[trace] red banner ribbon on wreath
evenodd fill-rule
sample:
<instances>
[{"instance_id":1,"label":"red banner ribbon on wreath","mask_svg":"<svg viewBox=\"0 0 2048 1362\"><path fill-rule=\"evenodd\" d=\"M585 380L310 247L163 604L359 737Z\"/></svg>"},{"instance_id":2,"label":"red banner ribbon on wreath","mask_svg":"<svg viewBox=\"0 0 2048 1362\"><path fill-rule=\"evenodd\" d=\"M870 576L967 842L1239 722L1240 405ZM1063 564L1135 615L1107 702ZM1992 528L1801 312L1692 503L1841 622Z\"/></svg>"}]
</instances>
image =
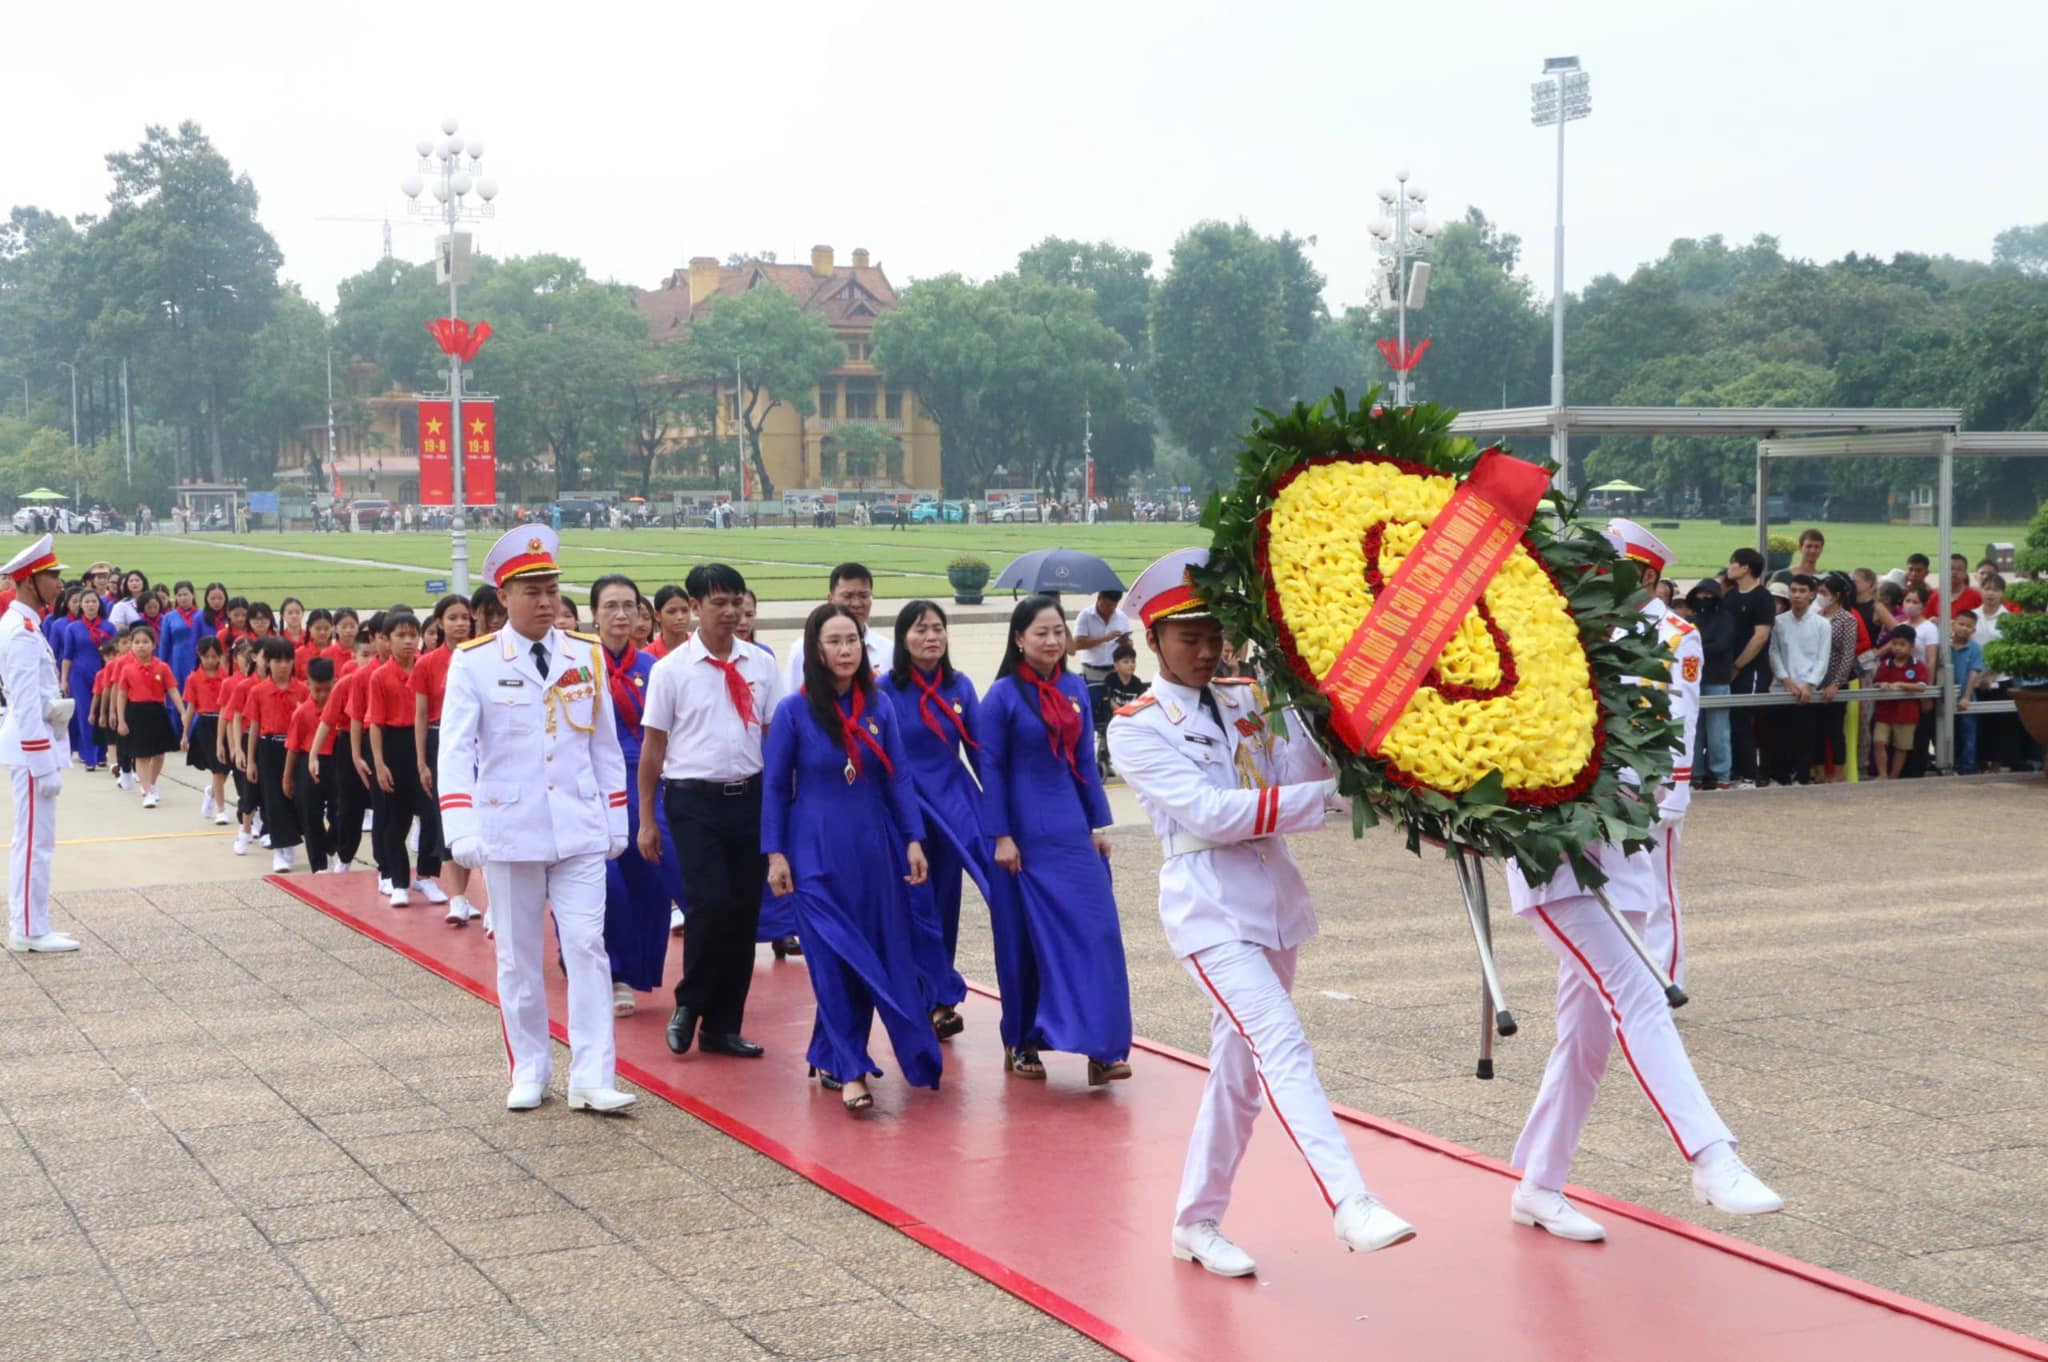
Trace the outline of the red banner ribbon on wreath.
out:
<instances>
[{"instance_id":1,"label":"red banner ribbon on wreath","mask_svg":"<svg viewBox=\"0 0 2048 1362\"><path fill-rule=\"evenodd\" d=\"M1488 584L1510 556L1548 486L1548 475L1540 468L1490 448L1427 529L1419 543L1387 581L1359 628L1319 684L1332 703L1332 728L1352 750L1376 755L1423 679Z\"/></svg>"}]
</instances>

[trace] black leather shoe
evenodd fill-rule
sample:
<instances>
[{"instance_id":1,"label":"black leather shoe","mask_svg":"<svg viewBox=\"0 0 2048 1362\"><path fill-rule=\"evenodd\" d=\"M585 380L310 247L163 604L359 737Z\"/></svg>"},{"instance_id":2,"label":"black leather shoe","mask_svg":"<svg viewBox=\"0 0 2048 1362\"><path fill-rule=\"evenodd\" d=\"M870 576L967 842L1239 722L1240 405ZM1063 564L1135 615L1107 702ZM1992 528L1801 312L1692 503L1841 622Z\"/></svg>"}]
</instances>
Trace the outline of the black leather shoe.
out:
<instances>
[{"instance_id":1,"label":"black leather shoe","mask_svg":"<svg viewBox=\"0 0 2048 1362\"><path fill-rule=\"evenodd\" d=\"M703 1052L741 1058L758 1058L764 1054L763 1047L748 1040L736 1032L723 1035L714 1035L707 1033L701 1037L700 1048Z\"/></svg>"},{"instance_id":2,"label":"black leather shoe","mask_svg":"<svg viewBox=\"0 0 2048 1362\"><path fill-rule=\"evenodd\" d=\"M677 1055L685 1054L690 1048L698 1028L698 1016L694 1009L686 1005L677 1005L668 1024L666 1035L668 1048Z\"/></svg>"}]
</instances>

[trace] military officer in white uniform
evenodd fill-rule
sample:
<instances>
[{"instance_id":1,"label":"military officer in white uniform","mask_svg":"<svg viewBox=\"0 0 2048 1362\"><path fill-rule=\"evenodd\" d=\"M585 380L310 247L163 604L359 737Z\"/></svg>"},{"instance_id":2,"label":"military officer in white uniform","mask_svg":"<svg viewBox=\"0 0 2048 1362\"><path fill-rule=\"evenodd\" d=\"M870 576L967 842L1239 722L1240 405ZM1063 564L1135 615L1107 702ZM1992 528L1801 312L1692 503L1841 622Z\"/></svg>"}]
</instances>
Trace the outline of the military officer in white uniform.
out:
<instances>
[{"instance_id":1,"label":"military officer in white uniform","mask_svg":"<svg viewBox=\"0 0 2048 1362\"><path fill-rule=\"evenodd\" d=\"M1159 907L1169 944L1213 1005L1211 1069L1185 1164L1171 1242L1174 1255L1224 1277L1250 1275L1255 1261L1220 1232L1234 1177L1264 1098L1305 1160L1342 1244L1369 1252L1412 1238L1414 1229L1369 1194L1315 1071L1312 1054L1290 997L1298 948L1317 928L1307 888L1281 834L1318 830L1337 787L1327 762L1287 714L1287 737L1270 732L1261 692L1249 682L1212 681L1223 648L1222 630L1187 582L1187 569L1206 562L1206 550L1189 549L1163 557L1138 578L1126 603L1157 659L1158 676L1146 695L1119 710L1108 727L1108 746L1117 771L1136 793L1162 845Z\"/></svg>"},{"instance_id":2,"label":"military officer in white uniform","mask_svg":"<svg viewBox=\"0 0 2048 1362\"><path fill-rule=\"evenodd\" d=\"M1511 1197L1511 1219L1566 1239L1587 1242L1604 1239L1604 1229L1561 1195L1573 1157L1616 1041L1660 1122L1690 1166L1694 1199L1730 1214L1764 1214L1782 1209L1783 1200L1735 1155L1736 1140L1703 1089L1673 1022L1663 990L1608 915L1567 865L1545 883L1531 884L1513 859L1505 868L1513 908L1559 956L1556 1039L1536 1098L1510 1160L1525 1173ZM1661 865L1653 854L1601 843L1591 848L1592 859L1608 877L1602 891L1660 961L1678 959L1668 842ZM1653 593L1647 614L1667 644L1673 643L1673 712L1685 720L1685 741L1677 764L1688 772L1675 788L1656 791L1661 820L1674 805L1681 814L1688 796L1701 652L1696 631L1667 615ZM1636 562L1648 587L1671 559L1669 550L1639 526L1617 519L1607 533L1619 552ZM1623 771L1623 782L1638 784L1632 772ZM1678 694L1680 685L1689 685L1690 700ZM1657 836L1670 836L1660 821Z\"/></svg>"},{"instance_id":3,"label":"military officer in white uniform","mask_svg":"<svg viewBox=\"0 0 2048 1362\"><path fill-rule=\"evenodd\" d=\"M1670 655L1669 676L1648 678L1645 683L1668 689L1671 716L1682 725L1682 741L1673 747L1673 773L1657 789L1658 815L1649 856L1654 902L1641 936L1672 980L1683 985L1686 962L1675 865L1684 818L1689 808L1704 661L1703 645L1696 627L1670 610L1653 591L1673 557L1665 543L1636 522L1618 517L1609 521L1605 535L1618 551L1637 564L1641 585L1652 592L1641 608Z\"/></svg>"},{"instance_id":4,"label":"military officer in white uniform","mask_svg":"<svg viewBox=\"0 0 2048 1362\"><path fill-rule=\"evenodd\" d=\"M545 527L523 526L498 539L483 563L507 610L507 626L462 645L450 666L444 701L437 778L444 833L455 861L484 873L495 932L498 989L511 1074L507 1108L528 1111L545 1101L552 1072L542 945L551 906L568 978L571 1108L620 1112L636 1099L614 1087L616 1055L609 965L602 938L606 860L620 855L627 845L626 779L599 640L552 627L558 606L557 536Z\"/></svg>"},{"instance_id":5,"label":"military officer in white uniform","mask_svg":"<svg viewBox=\"0 0 2048 1362\"><path fill-rule=\"evenodd\" d=\"M7 946L13 952L71 952L80 948L76 938L51 930L49 915L49 878L55 839L56 803L70 759L68 725L75 702L61 695L56 661L45 631L45 614L62 590L62 565L57 562L51 536L43 535L0 568L11 581L16 596L0 617L0 686L4 686L8 706L4 723L0 723L0 760L10 769L15 823L9 857L9 922Z\"/></svg>"}]
</instances>

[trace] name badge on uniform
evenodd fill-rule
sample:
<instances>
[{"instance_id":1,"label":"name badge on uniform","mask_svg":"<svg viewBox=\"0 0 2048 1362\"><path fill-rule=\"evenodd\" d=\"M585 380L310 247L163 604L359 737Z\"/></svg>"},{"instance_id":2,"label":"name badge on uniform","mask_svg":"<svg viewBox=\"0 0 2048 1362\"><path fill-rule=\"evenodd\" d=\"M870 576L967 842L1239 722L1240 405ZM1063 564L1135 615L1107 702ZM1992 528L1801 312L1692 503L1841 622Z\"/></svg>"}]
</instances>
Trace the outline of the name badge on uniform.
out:
<instances>
[{"instance_id":1,"label":"name badge on uniform","mask_svg":"<svg viewBox=\"0 0 2048 1362\"><path fill-rule=\"evenodd\" d=\"M1189 742L1206 746L1213 746L1213 740L1210 736L1194 733L1186 733L1183 738Z\"/></svg>"},{"instance_id":2,"label":"name badge on uniform","mask_svg":"<svg viewBox=\"0 0 2048 1362\"><path fill-rule=\"evenodd\" d=\"M498 678L497 685L501 687L515 688L523 687L525 683L522 678L513 677L511 678Z\"/></svg>"}]
</instances>

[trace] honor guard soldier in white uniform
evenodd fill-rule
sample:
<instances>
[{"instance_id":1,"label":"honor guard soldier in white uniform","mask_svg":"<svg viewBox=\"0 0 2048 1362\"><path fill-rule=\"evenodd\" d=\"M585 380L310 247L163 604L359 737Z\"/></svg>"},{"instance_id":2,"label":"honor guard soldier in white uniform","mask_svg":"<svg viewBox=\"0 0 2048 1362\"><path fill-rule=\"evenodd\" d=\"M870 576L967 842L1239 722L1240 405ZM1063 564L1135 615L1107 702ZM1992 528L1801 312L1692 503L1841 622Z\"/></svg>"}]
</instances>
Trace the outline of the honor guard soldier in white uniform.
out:
<instances>
[{"instance_id":1,"label":"honor guard soldier in white uniform","mask_svg":"<svg viewBox=\"0 0 2048 1362\"><path fill-rule=\"evenodd\" d=\"M1540 1227L1561 1238L1589 1242L1604 1239L1604 1228L1571 1205L1561 1192L1615 1042L1664 1127L1690 1165L1694 1199L1727 1213L1751 1215L1779 1211L1783 1200L1736 1157L1735 1138L1708 1099L1679 1037L1663 989L1598 902L1565 865L1546 883L1530 884L1512 859L1505 868L1513 908L1559 956L1556 1038L1534 1104L1510 1160L1525 1173L1511 1197L1511 1215L1516 1224ZM1652 825L1663 859L1600 842L1589 850L1607 879L1602 891L1660 961L1679 960L1667 838L1676 830L1661 821ZM1672 673L1638 683L1672 686L1672 713L1684 721L1685 739L1674 765L1686 774L1657 793L1661 820L1683 812L1688 794L1703 652L1693 627L1671 616L1653 594L1643 613L1673 652ZM1652 587L1671 557L1669 549L1634 522L1615 520L1606 533L1619 553L1637 563L1645 586ZM1623 771L1623 783L1639 784L1632 772Z\"/></svg>"},{"instance_id":2,"label":"honor guard soldier in white uniform","mask_svg":"<svg viewBox=\"0 0 2048 1362\"><path fill-rule=\"evenodd\" d=\"M1658 815L1649 856L1654 902L1641 936L1672 981L1683 984L1686 964L1680 906L1676 889L1675 863L1685 814L1689 808L1704 662L1703 644L1696 627L1673 612L1653 591L1673 557L1668 547L1641 525L1623 518L1613 518L1605 533L1618 552L1637 564L1641 585L1652 592L1641 608L1671 656L1668 677L1652 677L1642 682L1668 689L1671 717L1682 724L1683 740L1674 747L1672 776L1657 789Z\"/></svg>"},{"instance_id":3,"label":"honor guard soldier in white uniform","mask_svg":"<svg viewBox=\"0 0 2048 1362\"><path fill-rule=\"evenodd\" d=\"M1114 767L1137 795L1163 847L1159 907L1169 944L1213 1005L1211 1068L1185 1165L1171 1241L1174 1256L1226 1277L1252 1274L1255 1262L1220 1232L1234 1177L1264 1098L1303 1157L1334 1220L1335 1237L1350 1250L1371 1251L1405 1241L1416 1231L1369 1194L1316 1073L1312 1054L1290 997L1298 948L1317 928L1307 888L1281 834L1318 830L1337 788L1330 767L1288 713L1285 736L1271 731L1262 693L1250 681L1212 681L1223 650L1222 630L1188 582L1188 568L1206 563L1206 549L1170 553L1140 575L1126 601L1157 660L1158 676L1144 697L1118 710L1107 732Z\"/></svg>"},{"instance_id":4,"label":"honor guard soldier in white uniform","mask_svg":"<svg viewBox=\"0 0 2048 1362\"><path fill-rule=\"evenodd\" d=\"M4 686L8 709L0 730L0 760L10 768L15 822L9 858L9 908L8 949L17 952L71 952L80 948L76 938L51 930L49 915L49 879L55 839L56 798L63 786L62 771L70 762L68 727L75 701L61 696L56 661L46 634L44 615L61 593L63 566L56 561L51 535L43 535L1 568L17 593L0 618L0 686Z\"/></svg>"},{"instance_id":5,"label":"honor guard soldier in white uniform","mask_svg":"<svg viewBox=\"0 0 2048 1362\"><path fill-rule=\"evenodd\" d=\"M508 615L506 627L461 645L448 670L436 781L444 832L454 860L485 875L497 953L497 984L511 1072L507 1108L528 1111L544 1102L552 1073L542 947L551 907L568 979L571 1108L619 1112L636 1099L616 1089L612 991L603 933L606 860L620 855L628 844L625 776L600 643L594 636L554 629L558 600L557 536L546 527L522 526L501 537L484 560L485 573L497 587Z\"/></svg>"}]
</instances>

